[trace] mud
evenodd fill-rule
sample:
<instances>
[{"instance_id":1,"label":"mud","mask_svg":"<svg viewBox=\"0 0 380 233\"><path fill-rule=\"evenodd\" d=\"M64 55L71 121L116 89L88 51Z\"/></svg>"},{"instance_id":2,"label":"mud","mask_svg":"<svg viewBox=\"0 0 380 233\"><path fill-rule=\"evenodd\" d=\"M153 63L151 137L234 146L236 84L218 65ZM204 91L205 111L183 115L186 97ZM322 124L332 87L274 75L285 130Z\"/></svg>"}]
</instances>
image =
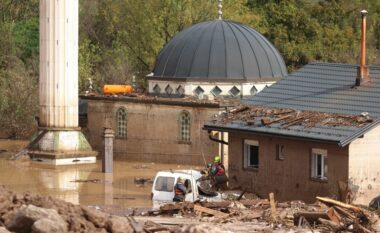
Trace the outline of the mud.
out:
<instances>
[{"instance_id":1,"label":"mud","mask_svg":"<svg viewBox=\"0 0 380 233\"><path fill-rule=\"evenodd\" d=\"M150 208L152 204L150 199L152 182L136 183L135 178L142 179L140 178L153 180L156 172L160 170L190 168L189 166L181 166L170 164L140 163L120 161L114 161L114 174L105 174L101 172L101 164L99 161L95 164L89 165L78 165L54 167L49 167L36 164L26 160L22 161L10 161L6 159L21 149L28 141L22 141L0 140L0 149L5 149L9 151L0 154L0 183L11 190L19 193L28 192L49 196L76 204L80 204L88 206L114 206L118 208L135 208L137 207Z\"/></svg>"}]
</instances>

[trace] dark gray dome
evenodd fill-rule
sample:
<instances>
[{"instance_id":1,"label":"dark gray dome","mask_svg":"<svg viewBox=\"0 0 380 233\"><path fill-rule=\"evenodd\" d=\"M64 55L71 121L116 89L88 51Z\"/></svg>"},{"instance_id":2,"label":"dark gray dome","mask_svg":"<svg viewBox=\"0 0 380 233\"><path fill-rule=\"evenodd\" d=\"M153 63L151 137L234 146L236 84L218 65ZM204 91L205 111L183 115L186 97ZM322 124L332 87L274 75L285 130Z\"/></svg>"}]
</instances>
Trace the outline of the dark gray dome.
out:
<instances>
[{"instance_id":1,"label":"dark gray dome","mask_svg":"<svg viewBox=\"0 0 380 233\"><path fill-rule=\"evenodd\" d=\"M157 78L187 78L201 80L225 80L258 81L269 78L281 78L287 75L286 67L282 57L274 46L262 35L248 26L235 22L220 20L201 22L180 32L170 41L165 46L161 51L157 58L152 77Z\"/></svg>"}]
</instances>

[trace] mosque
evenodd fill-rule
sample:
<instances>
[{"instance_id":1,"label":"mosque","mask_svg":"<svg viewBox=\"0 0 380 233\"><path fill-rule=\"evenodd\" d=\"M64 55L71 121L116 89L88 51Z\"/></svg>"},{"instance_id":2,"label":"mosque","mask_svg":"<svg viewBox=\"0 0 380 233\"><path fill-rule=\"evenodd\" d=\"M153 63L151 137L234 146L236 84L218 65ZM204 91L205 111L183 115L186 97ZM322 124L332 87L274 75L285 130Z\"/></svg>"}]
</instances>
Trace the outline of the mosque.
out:
<instances>
[{"instance_id":1,"label":"mosque","mask_svg":"<svg viewBox=\"0 0 380 233\"><path fill-rule=\"evenodd\" d=\"M278 51L263 35L246 25L240 23L222 19L220 10L218 19L199 23L189 27L180 32L166 44L157 57L153 72L146 77L148 82L148 94L133 96L81 96L87 103L87 138L95 150L102 151L104 128L111 128L115 131L114 150L115 159L120 159L151 162L203 165L216 155L220 154L227 159L228 148L221 143L214 143L228 140L224 132L214 135L202 129L205 122L213 116L236 104L243 98L254 95L287 75L287 70L283 59Z\"/></svg>"}]
</instances>

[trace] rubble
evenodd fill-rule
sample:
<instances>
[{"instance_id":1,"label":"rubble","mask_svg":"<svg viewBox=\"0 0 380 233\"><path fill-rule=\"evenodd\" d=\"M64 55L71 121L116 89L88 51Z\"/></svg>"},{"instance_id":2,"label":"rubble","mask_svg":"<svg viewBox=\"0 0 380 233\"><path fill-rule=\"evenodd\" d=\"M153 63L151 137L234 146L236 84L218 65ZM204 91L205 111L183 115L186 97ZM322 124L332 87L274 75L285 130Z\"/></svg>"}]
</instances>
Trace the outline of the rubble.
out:
<instances>
[{"instance_id":1,"label":"rubble","mask_svg":"<svg viewBox=\"0 0 380 233\"><path fill-rule=\"evenodd\" d=\"M380 232L380 218L375 212L327 198L317 196L315 204L306 204L301 201L276 202L274 194L270 194L268 199L245 199L248 195L243 195L238 199L216 202L176 203L163 205L159 210L155 209L144 211L132 211L131 215L126 217L122 212L117 216L89 207L68 203L61 200L27 193L18 194L0 187L0 227L0 232L30 232L34 233L57 232L99 232L120 233L149 232L186 233L193 232L197 233L202 232L365 232Z\"/></svg>"},{"instance_id":2,"label":"rubble","mask_svg":"<svg viewBox=\"0 0 380 233\"><path fill-rule=\"evenodd\" d=\"M219 116L215 116L213 120L216 124L221 125L234 121L239 120L244 122L248 125L252 125L259 124L263 126L269 126L276 123L279 124L283 128L287 128L291 126L300 125L309 128L317 126L349 126L362 127L367 124L373 122L373 119L368 114L354 115L349 115L308 111L303 111L285 108L280 108L256 106L251 106L241 105Z\"/></svg>"},{"instance_id":3,"label":"rubble","mask_svg":"<svg viewBox=\"0 0 380 233\"><path fill-rule=\"evenodd\" d=\"M291 231L306 232L378 232L380 225L379 215L356 206L340 202L329 198L317 197L316 203L312 204L307 204L301 201L292 201L280 203L276 203L272 192L268 199L258 199L250 200L248 199L217 202L181 203L168 204L161 206L159 211L149 213L151 217L145 217L157 223L168 224L168 218L160 222L163 216L170 216L174 219L181 217L198 221L198 225L203 223L212 223L218 225L221 233L228 223L239 225L246 223L251 223L251 227L246 226L245 231L251 231L254 229L258 231L265 231L269 230L275 232L287 232ZM229 226L230 232L244 232ZM175 220L179 225L184 222Z\"/></svg>"}]
</instances>

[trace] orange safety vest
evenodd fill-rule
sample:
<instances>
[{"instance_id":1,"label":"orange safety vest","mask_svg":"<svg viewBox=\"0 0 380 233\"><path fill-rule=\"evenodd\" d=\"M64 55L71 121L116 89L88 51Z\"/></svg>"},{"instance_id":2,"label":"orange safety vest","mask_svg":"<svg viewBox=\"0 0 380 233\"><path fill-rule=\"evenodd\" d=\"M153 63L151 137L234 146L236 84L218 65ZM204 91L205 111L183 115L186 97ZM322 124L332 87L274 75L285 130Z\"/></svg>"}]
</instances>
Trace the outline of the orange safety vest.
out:
<instances>
[{"instance_id":1,"label":"orange safety vest","mask_svg":"<svg viewBox=\"0 0 380 233\"><path fill-rule=\"evenodd\" d=\"M177 188L177 185L175 188L175 194L178 195L185 195L185 194L181 189Z\"/></svg>"}]
</instances>

